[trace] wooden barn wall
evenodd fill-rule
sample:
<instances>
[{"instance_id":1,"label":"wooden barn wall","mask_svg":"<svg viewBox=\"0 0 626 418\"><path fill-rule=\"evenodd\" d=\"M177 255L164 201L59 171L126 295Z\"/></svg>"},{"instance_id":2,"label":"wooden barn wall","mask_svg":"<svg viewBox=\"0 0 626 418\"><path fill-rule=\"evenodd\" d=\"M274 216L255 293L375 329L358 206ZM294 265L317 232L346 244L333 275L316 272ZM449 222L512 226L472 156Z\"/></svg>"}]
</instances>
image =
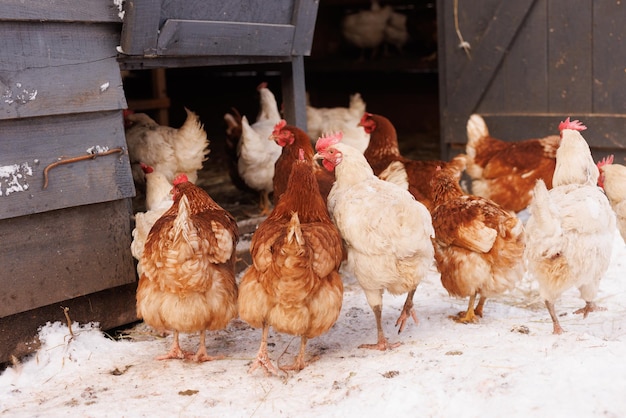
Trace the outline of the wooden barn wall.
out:
<instances>
[{"instance_id":1,"label":"wooden barn wall","mask_svg":"<svg viewBox=\"0 0 626 418\"><path fill-rule=\"evenodd\" d=\"M122 23L119 7L112 1L87 0L3 0L0 9L0 32L3 44L0 50L0 233L5 249L0 257L3 273L1 277L0 329L5 337L0 344L0 361L5 361L20 340L34 335L41 324L59 318L59 305L71 300L80 321L100 321L110 327L122 325L135 315L132 290L136 285L135 263L130 252L132 207L130 199L135 193L125 140L122 112L126 104L117 57ZM103 318L103 311L115 313L111 318ZM48 184L44 187L46 172Z\"/></svg>"},{"instance_id":2,"label":"wooden barn wall","mask_svg":"<svg viewBox=\"0 0 626 418\"><path fill-rule=\"evenodd\" d=\"M3 291L0 295L0 317L6 316L128 283L136 275L132 256L129 249L131 241L129 214L131 210L129 200L116 201L76 207L16 218L0 223L0 235L6 245L2 258L3 277L2 282Z\"/></svg>"},{"instance_id":3,"label":"wooden barn wall","mask_svg":"<svg viewBox=\"0 0 626 418\"><path fill-rule=\"evenodd\" d=\"M504 140L518 140L558 133L558 122L569 116L582 120L589 128L584 134L597 158L613 152L621 159L626 156L626 59L626 5L619 1L565 0L523 0L516 2L497 0L482 0L478 2L458 2L456 9L454 0L439 0L438 5L442 150L446 156L463 149L466 141L465 125L470 114L478 113L484 116L492 134ZM465 41L470 42L470 58L461 47L457 29Z\"/></svg>"},{"instance_id":4,"label":"wooden barn wall","mask_svg":"<svg viewBox=\"0 0 626 418\"><path fill-rule=\"evenodd\" d=\"M0 121L0 219L95 203L132 197L135 193L124 134L121 111L99 112L4 120ZM121 150L112 154L55 166L47 170L48 185L44 190L44 172L47 167L60 160L88 155L94 147L111 150Z\"/></svg>"}]
</instances>

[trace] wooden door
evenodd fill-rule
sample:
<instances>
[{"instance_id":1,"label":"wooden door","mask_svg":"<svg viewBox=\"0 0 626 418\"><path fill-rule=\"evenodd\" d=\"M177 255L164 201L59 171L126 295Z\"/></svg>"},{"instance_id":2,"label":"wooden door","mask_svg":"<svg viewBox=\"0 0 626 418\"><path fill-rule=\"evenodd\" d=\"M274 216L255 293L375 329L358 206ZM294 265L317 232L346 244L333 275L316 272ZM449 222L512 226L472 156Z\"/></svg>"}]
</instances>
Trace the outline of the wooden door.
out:
<instances>
[{"instance_id":1,"label":"wooden door","mask_svg":"<svg viewBox=\"0 0 626 418\"><path fill-rule=\"evenodd\" d=\"M466 143L466 121L473 112L484 117L493 136L512 141L558 133L558 123L568 116L582 120L589 128L585 134L596 160L609 153L616 153L616 162L626 163L626 58L626 4L620 1L566 0L477 0L473 1L451 0L437 0L439 47L441 144L444 159L463 151ZM469 51L459 47L463 40L469 44Z\"/></svg>"}]
</instances>

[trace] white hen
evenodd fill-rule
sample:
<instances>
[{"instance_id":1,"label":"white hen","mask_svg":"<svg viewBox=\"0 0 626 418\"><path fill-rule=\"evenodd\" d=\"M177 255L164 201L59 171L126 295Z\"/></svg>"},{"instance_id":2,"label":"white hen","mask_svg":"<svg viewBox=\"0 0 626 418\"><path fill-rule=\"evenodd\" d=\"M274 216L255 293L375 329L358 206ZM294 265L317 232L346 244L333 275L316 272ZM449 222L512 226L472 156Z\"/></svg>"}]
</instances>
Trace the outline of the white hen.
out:
<instances>
[{"instance_id":1,"label":"white hen","mask_svg":"<svg viewBox=\"0 0 626 418\"><path fill-rule=\"evenodd\" d=\"M585 318L589 312L603 309L596 306L594 302L601 278L608 269L615 230L615 216L604 193L596 185L598 170L592 158L588 145L579 131L587 128L577 121L570 122L568 118L560 127L562 139L556 155L556 168L553 180L553 188L548 191L543 180L538 180L533 192L533 199L529 207L531 215L526 225L527 243L525 254L529 271L539 283L540 294L545 302L553 323L553 333L558 334L563 332L554 308L554 302L568 288L575 287L579 289L581 297L587 304L574 313L583 313Z\"/></svg>"},{"instance_id":2,"label":"white hen","mask_svg":"<svg viewBox=\"0 0 626 418\"><path fill-rule=\"evenodd\" d=\"M389 5L382 8L377 0L371 0L371 9L361 11L345 16L342 21L342 34L347 41L361 50L360 60L365 59L365 50L372 50L372 58L378 54L378 50L385 38L385 29L393 10Z\"/></svg>"},{"instance_id":3,"label":"white hen","mask_svg":"<svg viewBox=\"0 0 626 418\"><path fill-rule=\"evenodd\" d=\"M239 175L249 187L259 192L261 197L260 206L263 215L269 214L271 210L269 195L273 190L274 166L282 151L281 147L270 138L275 125L280 121L281 117L274 94L267 87L267 83L261 83L257 89L260 95L260 110L255 122L251 126L244 115L241 120L242 133L237 147L238 158L237 162Z\"/></svg>"},{"instance_id":4,"label":"white hen","mask_svg":"<svg viewBox=\"0 0 626 418\"><path fill-rule=\"evenodd\" d=\"M346 244L347 252L347 268L352 271L365 292L367 300L375 315L378 334L377 344L364 344L359 347L383 350L394 347L400 344L389 344L384 335L381 319L383 291L387 290L393 295L408 293L402 312L396 323L401 332L409 316L418 322L413 306L413 297L419 283L434 266L434 251L431 239L434 235L430 213L423 204L417 202L407 190L376 177L363 154L354 148L339 142L341 134L320 138L316 145L317 150L316 159L322 159L326 169L335 171L336 180L328 196L328 209Z\"/></svg>"},{"instance_id":5,"label":"white hen","mask_svg":"<svg viewBox=\"0 0 626 418\"><path fill-rule=\"evenodd\" d=\"M147 164L165 175L170 182L178 174L185 173L191 182L196 183L198 176L197 172L201 170L209 152L207 135L197 114L185 108L187 119L179 129L160 125L144 113L135 113L125 116L129 126L126 130L126 139L128 147L130 161L133 166L133 178L137 184L143 184L144 177L139 165L141 163Z\"/></svg>"},{"instance_id":6,"label":"white hen","mask_svg":"<svg viewBox=\"0 0 626 418\"><path fill-rule=\"evenodd\" d=\"M135 226L132 232L131 253L136 260L138 260L137 271L140 278L142 272L141 259L147 237L153 225L173 204L172 187L172 183L167 179L165 175L142 163L141 166L145 174L146 188L146 212L138 212L134 215L135 219Z\"/></svg>"},{"instance_id":7,"label":"white hen","mask_svg":"<svg viewBox=\"0 0 626 418\"><path fill-rule=\"evenodd\" d=\"M363 153L368 146L370 136L359 123L366 110L366 104L359 93L355 93L350 96L349 107L314 107L310 105L306 106L307 120L307 132L311 138L318 138L324 135L341 131L343 134L342 142L351 146Z\"/></svg>"}]
</instances>

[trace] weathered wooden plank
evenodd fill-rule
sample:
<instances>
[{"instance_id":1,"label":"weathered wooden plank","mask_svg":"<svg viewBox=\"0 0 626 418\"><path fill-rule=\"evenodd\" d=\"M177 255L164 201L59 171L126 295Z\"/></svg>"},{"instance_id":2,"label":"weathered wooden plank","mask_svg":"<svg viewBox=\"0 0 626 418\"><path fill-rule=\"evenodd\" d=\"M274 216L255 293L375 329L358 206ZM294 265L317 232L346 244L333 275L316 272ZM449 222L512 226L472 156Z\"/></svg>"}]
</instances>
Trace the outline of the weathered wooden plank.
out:
<instances>
[{"instance_id":1,"label":"weathered wooden plank","mask_svg":"<svg viewBox=\"0 0 626 418\"><path fill-rule=\"evenodd\" d=\"M120 14L122 8L116 5L113 0L108 1L94 0L2 0L2 6L0 9L0 20L31 21L52 21L81 22L111 22L120 23L123 15Z\"/></svg>"},{"instance_id":2,"label":"weathered wooden plank","mask_svg":"<svg viewBox=\"0 0 626 418\"><path fill-rule=\"evenodd\" d=\"M303 55L307 56L311 54L311 50L317 15L319 0L295 0L294 16L291 23L295 26L295 31L291 54L294 55Z\"/></svg>"},{"instance_id":3,"label":"weathered wooden plank","mask_svg":"<svg viewBox=\"0 0 626 418\"><path fill-rule=\"evenodd\" d=\"M74 206L83 205L132 197L135 193L126 146L121 111L105 112L0 121L0 219L8 218ZM45 167L63 157L87 156L92 147L113 149L122 148L123 152L55 167L49 171L49 183L47 189L43 190Z\"/></svg>"},{"instance_id":4,"label":"weathered wooden plank","mask_svg":"<svg viewBox=\"0 0 626 418\"><path fill-rule=\"evenodd\" d=\"M66 322L62 307L67 307L72 321L83 324L90 322L98 322L101 330L109 330L136 322L135 298L136 290L136 284L132 283L88 295L20 313L6 317L0 318L0 334L2 338L0 342L0 362L9 362L12 356L19 358L34 352L40 347L37 338L38 329L48 322Z\"/></svg>"},{"instance_id":5,"label":"weathered wooden plank","mask_svg":"<svg viewBox=\"0 0 626 418\"><path fill-rule=\"evenodd\" d=\"M0 32L13 31L11 37L5 38L0 54L0 91L2 95L0 102L0 119L11 119L21 117L118 109L126 108L126 104L115 48L119 39L119 33L115 31L116 25L95 25L51 23L32 23L0 22Z\"/></svg>"},{"instance_id":6,"label":"weathered wooden plank","mask_svg":"<svg viewBox=\"0 0 626 418\"><path fill-rule=\"evenodd\" d=\"M472 46L472 65L469 65L456 82L451 94L456 97L463 96L464 100L449 101L449 112L454 113L471 113L477 106L486 88L493 78L502 60L510 49L510 45L536 0L521 0L513 2L504 1L500 3L483 35L483 41Z\"/></svg>"},{"instance_id":7,"label":"weathered wooden plank","mask_svg":"<svg viewBox=\"0 0 626 418\"><path fill-rule=\"evenodd\" d=\"M547 43L548 52L549 102L548 111L553 112L564 110L574 113L592 113L593 72L592 55L592 41L591 37L593 24L592 7L593 0L550 0L548 11L549 37Z\"/></svg>"},{"instance_id":8,"label":"weathered wooden plank","mask_svg":"<svg viewBox=\"0 0 626 418\"><path fill-rule=\"evenodd\" d=\"M168 19L217 21L280 24L291 24L294 7L294 0L272 0L271 5L265 0L162 0L160 27Z\"/></svg>"},{"instance_id":9,"label":"weathered wooden plank","mask_svg":"<svg viewBox=\"0 0 626 418\"><path fill-rule=\"evenodd\" d=\"M171 56L163 57L154 57L132 56L121 55L117 58L121 68L125 70L142 70L160 68L176 68L214 66L230 67L232 66L239 67L239 65L253 65L283 63L291 61L291 56L193 56L175 57Z\"/></svg>"},{"instance_id":10,"label":"weathered wooden plank","mask_svg":"<svg viewBox=\"0 0 626 418\"><path fill-rule=\"evenodd\" d=\"M294 33L294 27L290 25L276 25L228 22L182 20L168 19L161 29L158 41L158 55L254 55L258 56L269 55L279 55L286 56L291 55L291 44Z\"/></svg>"},{"instance_id":11,"label":"weathered wooden plank","mask_svg":"<svg viewBox=\"0 0 626 418\"><path fill-rule=\"evenodd\" d=\"M0 287L4 290L0 295L0 317L6 316L136 281L136 273L130 249L131 236L130 227L131 206L130 199L71 208L0 221L0 231L5 247L0 257L3 273L0 279Z\"/></svg>"},{"instance_id":12,"label":"weathered wooden plank","mask_svg":"<svg viewBox=\"0 0 626 418\"><path fill-rule=\"evenodd\" d=\"M509 49L493 79L485 93L475 112L480 113L488 113L501 112L505 113L518 112L536 112L547 111L548 101L547 49L536 46L545 44L548 38L547 31L547 0L538 0L532 8Z\"/></svg>"},{"instance_id":13,"label":"weathered wooden plank","mask_svg":"<svg viewBox=\"0 0 626 418\"><path fill-rule=\"evenodd\" d=\"M125 16L121 34L120 45L124 54L152 56L156 54L157 43L161 6L161 0L127 0L124 5Z\"/></svg>"},{"instance_id":14,"label":"weathered wooden plank","mask_svg":"<svg viewBox=\"0 0 626 418\"><path fill-rule=\"evenodd\" d=\"M299 127L305 131L307 130L306 106L306 98L305 77L303 56L297 56L289 63L283 64L281 74L282 94L285 113L285 118L289 123Z\"/></svg>"},{"instance_id":15,"label":"weathered wooden plank","mask_svg":"<svg viewBox=\"0 0 626 418\"><path fill-rule=\"evenodd\" d=\"M593 105L594 112L609 113L617 111L621 113L626 109L626 64L623 59L626 55L626 27L624 16L626 16L626 5L622 2L615 2L607 1L601 2L595 1L593 5L593 33L592 37L593 63Z\"/></svg>"}]
</instances>

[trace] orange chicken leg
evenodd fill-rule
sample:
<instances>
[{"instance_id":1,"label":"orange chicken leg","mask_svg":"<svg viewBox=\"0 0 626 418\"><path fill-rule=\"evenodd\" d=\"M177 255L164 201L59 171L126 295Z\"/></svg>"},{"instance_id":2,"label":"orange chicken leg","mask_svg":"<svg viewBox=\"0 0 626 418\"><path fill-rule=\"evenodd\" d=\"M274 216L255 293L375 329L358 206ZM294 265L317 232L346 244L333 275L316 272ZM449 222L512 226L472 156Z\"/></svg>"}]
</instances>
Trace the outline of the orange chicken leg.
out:
<instances>
[{"instance_id":1,"label":"orange chicken leg","mask_svg":"<svg viewBox=\"0 0 626 418\"><path fill-rule=\"evenodd\" d=\"M264 323L262 333L262 339L260 347L256 359L253 363L248 372L249 373L254 372L257 368L262 367L266 375L272 374L274 375L278 375L278 371L269 358L267 351L267 340L269 332L269 326Z\"/></svg>"},{"instance_id":2,"label":"orange chicken leg","mask_svg":"<svg viewBox=\"0 0 626 418\"><path fill-rule=\"evenodd\" d=\"M377 305L372 308L376 319L378 339L378 341L376 344L361 344L358 348L375 349L382 351L395 348L401 345L400 341L391 345L384 336L384 332L382 326L382 318L381 320L382 312L382 305Z\"/></svg>"}]
</instances>

